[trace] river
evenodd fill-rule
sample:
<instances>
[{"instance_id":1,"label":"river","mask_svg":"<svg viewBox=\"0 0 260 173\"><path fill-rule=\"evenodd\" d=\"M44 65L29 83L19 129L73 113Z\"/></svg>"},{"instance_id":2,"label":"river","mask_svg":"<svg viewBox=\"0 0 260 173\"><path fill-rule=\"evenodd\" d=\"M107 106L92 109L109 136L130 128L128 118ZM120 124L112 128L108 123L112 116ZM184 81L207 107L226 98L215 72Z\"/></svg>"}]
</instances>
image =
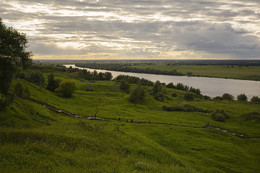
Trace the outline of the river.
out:
<instances>
[{"instance_id":1,"label":"river","mask_svg":"<svg viewBox=\"0 0 260 173\"><path fill-rule=\"evenodd\" d=\"M216 78L200 77L177 76L164 75L150 74L138 73L124 72L104 70L85 68L77 67L73 64L67 64L63 66L69 68L71 65L73 69L74 68L85 69L91 71L97 70L95 71L100 72L111 72L114 78L115 77L119 75L126 75L133 76L150 80L154 82L158 80L162 82L167 84L172 82L173 84L182 83L185 85L191 86L194 88L198 88L200 89L202 94L205 95L212 97L221 96L225 93L228 93L232 95L236 98L239 94L243 93L247 95L248 99L250 99L254 96L260 96L260 81L241 80L233 79Z\"/></svg>"}]
</instances>

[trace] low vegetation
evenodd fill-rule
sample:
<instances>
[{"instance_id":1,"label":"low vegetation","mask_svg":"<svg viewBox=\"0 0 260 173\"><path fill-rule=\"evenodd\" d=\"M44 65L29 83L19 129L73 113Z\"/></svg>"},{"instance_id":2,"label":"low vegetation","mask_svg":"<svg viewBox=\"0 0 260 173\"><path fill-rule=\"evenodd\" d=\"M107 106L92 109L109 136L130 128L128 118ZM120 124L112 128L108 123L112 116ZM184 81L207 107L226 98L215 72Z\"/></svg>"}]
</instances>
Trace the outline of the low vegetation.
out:
<instances>
[{"instance_id":1,"label":"low vegetation","mask_svg":"<svg viewBox=\"0 0 260 173\"><path fill-rule=\"evenodd\" d=\"M221 122L227 121L225 120L229 118L229 115L223 110L215 110L217 111L213 112L211 116L213 120Z\"/></svg>"}]
</instances>

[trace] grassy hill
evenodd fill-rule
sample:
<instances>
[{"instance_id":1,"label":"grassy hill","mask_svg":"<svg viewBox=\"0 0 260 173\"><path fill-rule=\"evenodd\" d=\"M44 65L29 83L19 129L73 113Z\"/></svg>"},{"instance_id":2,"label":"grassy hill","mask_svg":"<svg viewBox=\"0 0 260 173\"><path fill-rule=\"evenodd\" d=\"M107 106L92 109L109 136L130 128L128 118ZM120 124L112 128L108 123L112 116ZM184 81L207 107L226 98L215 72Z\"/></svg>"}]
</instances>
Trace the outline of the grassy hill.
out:
<instances>
[{"instance_id":1,"label":"grassy hill","mask_svg":"<svg viewBox=\"0 0 260 173\"><path fill-rule=\"evenodd\" d=\"M88 81L77 77L76 73L61 72L55 71L54 74L56 79L75 81L77 89L72 98L66 98L21 79L23 86L28 88L32 99L44 102L55 107L81 116L83 118L76 118L52 111L46 107L32 101L17 97L12 105L0 112L0 172L260 172L259 162L260 158L260 139L255 137L260 137L260 118L246 119L243 115L252 112L260 112L259 104L254 104L246 102L230 101L220 101L206 100L197 95L194 101L183 100L184 91L166 88L165 95L169 98L161 102L155 100L151 94L153 87L145 87L146 93L145 99L142 103L134 104L129 101L129 94L121 91L118 82L112 81ZM220 109L224 110L231 117L224 122L218 122L213 120L210 113L176 111L172 112L164 111L161 106L177 106L186 104L213 111ZM205 123L209 123L214 127L220 127L236 133L245 134L248 138L241 138L214 128L203 128ZM105 120L89 120L83 117L93 116L96 114ZM131 84L130 91L134 90L136 84ZM44 75L46 79L50 71L45 71ZM171 97L171 93L176 93L179 97ZM129 118L129 122L122 121ZM86 90L91 87L93 91ZM138 120L144 123L138 124ZM13 80L13 85L17 82ZM134 123L130 123L131 118Z\"/></svg>"}]
</instances>

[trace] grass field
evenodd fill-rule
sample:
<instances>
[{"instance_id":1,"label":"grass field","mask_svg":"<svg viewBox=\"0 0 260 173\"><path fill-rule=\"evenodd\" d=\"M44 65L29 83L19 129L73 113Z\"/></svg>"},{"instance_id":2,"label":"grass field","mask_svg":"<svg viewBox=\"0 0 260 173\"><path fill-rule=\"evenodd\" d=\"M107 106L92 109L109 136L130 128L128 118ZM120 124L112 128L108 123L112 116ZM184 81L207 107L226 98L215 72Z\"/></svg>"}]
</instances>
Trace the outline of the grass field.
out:
<instances>
[{"instance_id":1,"label":"grass field","mask_svg":"<svg viewBox=\"0 0 260 173\"><path fill-rule=\"evenodd\" d=\"M55 72L55 79L68 80L76 82L77 89L72 98L64 98L54 93L23 80L22 83L31 91L31 98L42 101L61 109L84 116L93 116L97 111L97 117L121 119L121 121L105 119L101 121L90 120L70 117L63 114L56 113L36 103L20 98L16 98L13 104L0 113L0 172L260 172L259 162L260 158L260 139L250 137L260 137L260 119L249 120L245 119L240 115L251 112L260 112L259 104L252 104L247 102L229 101L212 101L196 97L194 101L187 101L183 100L184 91L166 88L166 95L172 99L167 99L163 102L158 102L150 95L152 87L145 87L146 97L143 103L133 104L128 101L129 94L120 91L119 84L113 81L101 81L91 82L81 79L77 79L73 73L61 72ZM226 122L217 122L211 119L211 113L191 112L167 112L162 109L163 105L171 106L188 104L210 110L224 109L230 117ZM250 138L241 138L214 129L181 127L185 126L202 127L208 122L213 126L222 128L246 135ZM147 122L151 120L152 124L124 123L123 118L135 121ZM160 125L155 123L171 123L179 126ZM95 91L87 91L86 87L91 87ZM178 97L171 97L171 93L177 93ZM132 84L130 90L134 89L136 85ZM50 73L44 73L45 78Z\"/></svg>"},{"instance_id":2,"label":"grass field","mask_svg":"<svg viewBox=\"0 0 260 173\"><path fill-rule=\"evenodd\" d=\"M141 65L131 66L132 67L147 69L153 69L167 71L177 70L179 72L185 75L189 74L187 73L192 73L192 75L197 76L211 77L226 78L238 79L249 80L255 80L259 81L260 79L260 66L241 66L213 65L169 65L163 64L149 65L145 65L139 64Z\"/></svg>"}]
</instances>

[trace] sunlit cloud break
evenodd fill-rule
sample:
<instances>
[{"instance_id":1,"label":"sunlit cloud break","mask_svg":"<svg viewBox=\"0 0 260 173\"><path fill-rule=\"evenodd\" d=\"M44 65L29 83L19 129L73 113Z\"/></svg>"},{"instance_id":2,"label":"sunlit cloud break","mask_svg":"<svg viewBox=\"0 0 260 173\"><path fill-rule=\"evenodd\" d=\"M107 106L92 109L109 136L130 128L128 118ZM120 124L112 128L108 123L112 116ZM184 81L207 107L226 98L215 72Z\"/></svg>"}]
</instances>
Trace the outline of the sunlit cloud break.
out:
<instances>
[{"instance_id":1,"label":"sunlit cloud break","mask_svg":"<svg viewBox=\"0 0 260 173\"><path fill-rule=\"evenodd\" d=\"M190 0L184 1L178 0L130 1L116 0L112 1L104 0L80 0L76 1L68 0L2 0L0 3L0 11L1 17L6 25L11 26L22 32L27 34L30 45L28 49L32 51L35 59L149 59L260 59L260 2L257 0L250 0L246 1L240 0L217 0L213 1L205 0Z\"/></svg>"}]
</instances>

